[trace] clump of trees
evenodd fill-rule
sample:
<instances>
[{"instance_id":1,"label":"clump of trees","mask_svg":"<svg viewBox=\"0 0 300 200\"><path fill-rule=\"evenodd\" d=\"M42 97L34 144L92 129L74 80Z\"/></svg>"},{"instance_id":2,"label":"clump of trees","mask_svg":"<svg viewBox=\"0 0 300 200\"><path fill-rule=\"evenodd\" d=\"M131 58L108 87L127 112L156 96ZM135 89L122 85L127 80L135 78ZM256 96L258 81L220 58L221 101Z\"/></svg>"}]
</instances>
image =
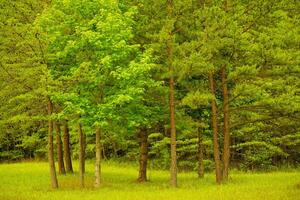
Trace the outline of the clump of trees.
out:
<instances>
[{"instance_id":1,"label":"clump of trees","mask_svg":"<svg viewBox=\"0 0 300 200\"><path fill-rule=\"evenodd\" d=\"M80 0L65 1L26 0L22 1L0 1L0 53L1 57L0 68L0 160L17 160L23 158L43 158L47 153L53 189L58 187L55 163L57 159L59 174L73 173L72 158L78 159L80 183L84 188L85 158L95 158L95 187L101 186L101 159L115 158L132 161L139 160L138 183L147 181L147 169L151 167L170 168L170 185L177 187L177 170L196 170L200 179L204 176L204 171L214 169L218 185L229 180L231 167L248 170L266 169L299 163L300 142L299 125L300 100L299 59L299 2L294 0L254 1L168 0L164 1Z\"/></svg>"}]
</instances>

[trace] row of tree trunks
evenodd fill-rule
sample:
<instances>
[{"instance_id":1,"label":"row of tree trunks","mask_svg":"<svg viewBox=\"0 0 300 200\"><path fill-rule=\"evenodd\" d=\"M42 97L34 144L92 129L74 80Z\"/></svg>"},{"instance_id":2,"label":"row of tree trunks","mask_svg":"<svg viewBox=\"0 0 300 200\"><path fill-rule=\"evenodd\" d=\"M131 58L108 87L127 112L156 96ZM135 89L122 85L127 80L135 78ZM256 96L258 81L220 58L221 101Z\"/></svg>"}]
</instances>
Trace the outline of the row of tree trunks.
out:
<instances>
[{"instance_id":1,"label":"row of tree trunks","mask_svg":"<svg viewBox=\"0 0 300 200\"><path fill-rule=\"evenodd\" d=\"M216 180L217 184L220 184L222 180L221 167L220 154L219 150L218 131L218 122L217 107L215 97L215 85L214 76L213 72L209 72L209 83L210 91L212 95L211 105L212 117L211 121L212 125L213 133L213 150L214 154L215 168Z\"/></svg>"},{"instance_id":2,"label":"row of tree trunks","mask_svg":"<svg viewBox=\"0 0 300 200\"><path fill-rule=\"evenodd\" d=\"M70 139L68 126L67 122L64 122L64 128L63 141L62 143L61 134L61 126L58 121L55 123L56 135L57 148L58 164L58 170L59 174L65 174L66 172L71 173L73 173L73 169L72 164L70 149ZM64 160L65 158L65 162Z\"/></svg>"},{"instance_id":3,"label":"row of tree trunks","mask_svg":"<svg viewBox=\"0 0 300 200\"><path fill-rule=\"evenodd\" d=\"M143 127L140 131L139 135L140 141L140 152L139 169L139 175L137 181L140 182L146 182L147 180L147 172L148 154L148 134L146 129L144 128Z\"/></svg>"},{"instance_id":4,"label":"row of tree trunks","mask_svg":"<svg viewBox=\"0 0 300 200\"><path fill-rule=\"evenodd\" d=\"M97 127L96 130L96 154L95 171L95 187L99 187L101 183L101 131L100 127Z\"/></svg>"},{"instance_id":5,"label":"row of tree trunks","mask_svg":"<svg viewBox=\"0 0 300 200\"><path fill-rule=\"evenodd\" d=\"M228 180L230 153L229 115L229 104L228 91L226 79L226 70L224 66L221 70L222 86L223 99L224 125L223 129L224 135L224 145L222 161L223 161L223 172L222 174L218 140L218 133L217 110L215 99L213 99L211 103L212 111L212 122L214 143L214 157L216 165L216 180L218 184L221 183L223 175L224 180ZM64 174L65 172L63 157L65 157L67 172L73 172L73 171L70 153L69 132L67 121L64 124L64 138L65 156L63 156L60 125L59 123L55 123L56 133L59 174ZM170 78L170 106L171 140L171 185L177 187L177 171L176 148L175 110L174 107L174 92L172 96L172 91L174 91L174 79ZM148 137L146 129L142 129L140 133L141 144L140 149L140 165L138 181L143 182L147 181L147 171L148 149ZM85 135L83 132L81 123L78 125L79 135L79 144L80 148L79 155L79 163L80 185L84 188L85 158L85 151L86 143ZM55 169L53 147L53 121L49 119L49 148L48 150L52 187L57 188L58 186ZM101 181L101 148L100 139L101 135L100 128L97 128L96 133L96 157L95 178L96 176L95 186L99 188ZM198 135L198 177L204 177L203 153L204 149L202 135L199 130ZM210 89L213 96L215 95L215 83L213 73L209 73L209 77ZM48 107L48 114L51 115L53 111L53 105L49 98ZM173 136L175 131L175 137ZM175 156L175 162L173 161Z\"/></svg>"},{"instance_id":6,"label":"row of tree trunks","mask_svg":"<svg viewBox=\"0 0 300 200\"><path fill-rule=\"evenodd\" d=\"M57 150L58 166L58 173L60 174L64 174L66 173L65 168L63 157L63 147L61 137L61 131L60 124L57 122L55 122L56 136Z\"/></svg>"},{"instance_id":7,"label":"row of tree trunks","mask_svg":"<svg viewBox=\"0 0 300 200\"><path fill-rule=\"evenodd\" d=\"M73 173L72 161L71 159L70 142L70 137L68 123L67 121L64 121L64 130L63 139L64 151L65 167L67 173Z\"/></svg>"},{"instance_id":8,"label":"row of tree trunks","mask_svg":"<svg viewBox=\"0 0 300 200\"><path fill-rule=\"evenodd\" d=\"M48 160L50 169L50 173L51 181L52 188L58 188L58 183L56 174L54 156L53 139L53 120L49 117L52 115L53 111L53 105L50 99L51 98L47 98L47 105L48 103L47 110L49 118L48 123Z\"/></svg>"}]
</instances>

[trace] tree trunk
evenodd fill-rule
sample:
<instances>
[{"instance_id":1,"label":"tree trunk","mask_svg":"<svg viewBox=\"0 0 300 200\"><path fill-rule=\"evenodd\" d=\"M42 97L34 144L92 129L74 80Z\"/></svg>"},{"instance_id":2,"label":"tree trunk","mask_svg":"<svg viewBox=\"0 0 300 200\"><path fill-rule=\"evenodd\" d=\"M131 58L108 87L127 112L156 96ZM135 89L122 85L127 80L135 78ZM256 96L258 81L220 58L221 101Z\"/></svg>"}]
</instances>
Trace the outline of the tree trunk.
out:
<instances>
[{"instance_id":1,"label":"tree trunk","mask_svg":"<svg viewBox=\"0 0 300 200\"><path fill-rule=\"evenodd\" d=\"M174 79L172 76L170 79L170 118L171 136L171 184L173 187L177 187L177 163L176 146L176 136L175 119L175 115L174 90Z\"/></svg>"},{"instance_id":2,"label":"tree trunk","mask_svg":"<svg viewBox=\"0 0 300 200\"><path fill-rule=\"evenodd\" d=\"M48 123L48 159L50 170L51 182L52 188L58 188L58 183L56 174L54 158L53 141L53 120L51 120L49 117ZM48 107L47 112L48 110L48 116L50 117L53 111L53 106L51 101L49 97L48 98Z\"/></svg>"},{"instance_id":3,"label":"tree trunk","mask_svg":"<svg viewBox=\"0 0 300 200\"><path fill-rule=\"evenodd\" d=\"M86 150L86 136L82 129L81 129L83 133L83 160L84 158L83 167L83 173L85 173L85 164Z\"/></svg>"},{"instance_id":4,"label":"tree trunk","mask_svg":"<svg viewBox=\"0 0 300 200\"><path fill-rule=\"evenodd\" d=\"M171 135L170 133L171 147L171 165L170 169L171 181L171 186L173 187L177 187L177 165L176 144L176 136L175 115L175 107L174 86L174 76L173 55L173 35L172 30L170 30L169 37L167 41L167 49L168 63L170 76L169 81L169 92L170 98L169 96L170 116L170 127ZM168 0L168 18L173 18L173 2L172 0Z\"/></svg>"},{"instance_id":5,"label":"tree trunk","mask_svg":"<svg viewBox=\"0 0 300 200\"><path fill-rule=\"evenodd\" d=\"M218 128L217 111L217 107L215 97L215 90L213 73L211 71L209 74L209 80L210 90L213 97L213 98L211 101L212 119L213 137L213 142L214 158L215 162L216 180L217 184L220 184L222 179L220 164L220 157L218 139Z\"/></svg>"},{"instance_id":6,"label":"tree trunk","mask_svg":"<svg viewBox=\"0 0 300 200\"><path fill-rule=\"evenodd\" d=\"M230 160L230 139L229 120L229 96L227 84L226 69L224 65L221 70L222 91L223 99L223 109L224 119L223 127L224 143L222 161L223 159L223 179L226 181L228 181L229 170Z\"/></svg>"},{"instance_id":7,"label":"tree trunk","mask_svg":"<svg viewBox=\"0 0 300 200\"><path fill-rule=\"evenodd\" d=\"M107 160L106 152L105 147L105 145L100 146L102 147L102 155L104 160Z\"/></svg>"},{"instance_id":8,"label":"tree trunk","mask_svg":"<svg viewBox=\"0 0 300 200\"><path fill-rule=\"evenodd\" d=\"M147 180L147 171L148 153L148 137L147 130L143 128L140 131L140 153L139 170L139 176L137 180L139 182L146 182Z\"/></svg>"},{"instance_id":9,"label":"tree trunk","mask_svg":"<svg viewBox=\"0 0 300 200\"><path fill-rule=\"evenodd\" d=\"M64 162L63 157L63 149L61 137L61 132L60 125L57 121L55 124L56 134L57 149L58 163L58 170L59 174L64 174L66 173L65 170Z\"/></svg>"},{"instance_id":10,"label":"tree trunk","mask_svg":"<svg viewBox=\"0 0 300 200\"><path fill-rule=\"evenodd\" d=\"M100 127L97 127L96 130L96 154L95 171L95 187L99 187L101 183L101 132Z\"/></svg>"},{"instance_id":11,"label":"tree trunk","mask_svg":"<svg viewBox=\"0 0 300 200\"><path fill-rule=\"evenodd\" d=\"M70 136L69 132L68 123L66 120L64 123L64 137L63 135L64 139L63 141L64 143L64 154L66 170L67 173L73 173L72 161L71 159L70 142Z\"/></svg>"},{"instance_id":12,"label":"tree trunk","mask_svg":"<svg viewBox=\"0 0 300 200\"><path fill-rule=\"evenodd\" d=\"M203 138L202 134L198 128L198 176L199 178L203 178L204 176L204 149Z\"/></svg>"},{"instance_id":13,"label":"tree trunk","mask_svg":"<svg viewBox=\"0 0 300 200\"><path fill-rule=\"evenodd\" d=\"M84 187L84 165L85 161L84 156L84 135L82 130L82 126L80 122L78 125L79 139L79 169L80 183L81 187Z\"/></svg>"}]
</instances>

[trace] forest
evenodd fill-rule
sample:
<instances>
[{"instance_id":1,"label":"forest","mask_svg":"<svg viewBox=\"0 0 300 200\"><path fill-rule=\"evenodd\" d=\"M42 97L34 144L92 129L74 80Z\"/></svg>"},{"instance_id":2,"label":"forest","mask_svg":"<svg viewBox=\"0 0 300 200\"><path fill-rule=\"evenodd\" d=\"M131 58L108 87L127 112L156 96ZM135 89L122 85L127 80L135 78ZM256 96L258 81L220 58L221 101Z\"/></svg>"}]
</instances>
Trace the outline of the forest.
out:
<instances>
[{"instance_id":1,"label":"forest","mask_svg":"<svg viewBox=\"0 0 300 200\"><path fill-rule=\"evenodd\" d=\"M297 199L300 194L300 1L294 0L8 0L0 0L0 178L1 199L61 199L121 199L230 199Z\"/></svg>"}]
</instances>

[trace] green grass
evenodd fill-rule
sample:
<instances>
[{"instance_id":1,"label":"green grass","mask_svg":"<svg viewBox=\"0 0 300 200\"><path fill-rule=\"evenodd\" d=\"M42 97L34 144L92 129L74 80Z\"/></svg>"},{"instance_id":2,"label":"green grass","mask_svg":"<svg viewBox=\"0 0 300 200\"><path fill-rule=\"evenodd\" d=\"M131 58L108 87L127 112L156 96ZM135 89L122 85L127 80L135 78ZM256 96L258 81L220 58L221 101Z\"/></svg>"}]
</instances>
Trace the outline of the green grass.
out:
<instances>
[{"instance_id":1,"label":"green grass","mask_svg":"<svg viewBox=\"0 0 300 200\"><path fill-rule=\"evenodd\" d=\"M150 178L150 182L143 184L139 184L135 182L137 171L136 167L132 166L119 165L107 162L103 164L103 184L101 188L97 189L93 189L93 164L88 163L87 168L86 189L80 189L77 174L63 176L59 176L60 190L51 190L50 185L49 172L47 163L39 162L27 162L29 163L5 164L0 165L0 200L64 200L68 199L75 200L118 200L146 200L150 199L157 200L174 200L178 199L189 200L279 200L300 200L300 171L288 172L258 173L251 173L233 172L229 183L218 186L214 183L214 174L207 174L205 178L201 180L197 178L196 173L180 173L178 177L179 188L175 189L169 188L169 173L166 171L157 171L151 170L149 174Z\"/></svg>"}]
</instances>

